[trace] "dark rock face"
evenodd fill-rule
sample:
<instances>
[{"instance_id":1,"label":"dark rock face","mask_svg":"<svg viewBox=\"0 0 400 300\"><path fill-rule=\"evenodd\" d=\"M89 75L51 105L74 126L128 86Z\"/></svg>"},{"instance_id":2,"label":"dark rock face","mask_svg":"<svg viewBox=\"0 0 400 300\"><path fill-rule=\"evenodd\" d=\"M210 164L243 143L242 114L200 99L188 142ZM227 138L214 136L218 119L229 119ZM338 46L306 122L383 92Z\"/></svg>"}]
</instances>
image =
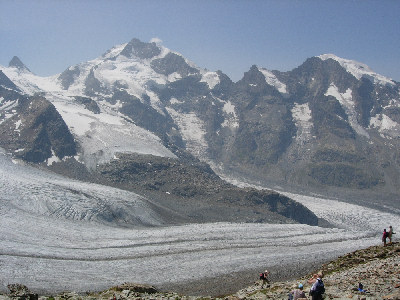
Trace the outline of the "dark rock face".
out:
<instances>
[{"instance_id":1,"label":"dark rock face","mask_svg":"<svg viewBox=\"0 0 400 300\"><path fill-rule=\"evenodd\" d=\"M100 108L97 103L97 102L87 97L76 96L74 97L77 102L84 105L85 108L92 112L96 114L99 114L100 112Z\"/></svg>"},{"instance_id":2,"label":"dark rock face","mask_svg":"<svg viewBox=\"0 0 400 300\"><path fill-rule=\"evenodd\" d=\"M76 145L73 137L61 116L57 111L53 104L41 96L35 96L29 97L21 94L17 87L0 70L0 101L1 105L0 114L0 146L9 151L16 157L27 161L37 163L43 162L54 155L61 159L67 156L72 156L76 154Z\"/></svg>"},{"instance_id":3,"label":"dark rock face","mask_svg":"<svg viewBox=\"0 0 400 300\"><path fill-rule=\"evenodd\" d=\"M61 159L67 156L72 156L76 154L76 146L74 140L65 123L53 105L45 99L41 97L26 98L22 97L18 99L17 114L6 120L0 126L1 146L9 151L13 152L14 156L30 162L38 163L46 160L54 155Z\"/></svg>"},{"instance_id":4,"label":"dark rock face","mask_svg":"<svg viewBox=\"0 0 400 300\"><path fill-rule=\"evenodd\" d=\"M120 154L117 159L112 161L108 164L101 165L97 170L99 178L114 185L137 191L142 190L155 195L161 195L160 204L166 205L173 198L177 206L173 208L190 217L191 221L231 221L240 217L241 221L258 222L282 222L287 223L291 220L312 225L318 225L318 218L309 210L302 205L280 194L264 190L248 189L242 189L229 184L219 178L206 163L187 163L174 159L142 155Z\"/></svg>"},{"instance_id":5,"label":"dark rock face","mask_svg":"<svg viewBox=\"0 0 400 300\"><path fill-rule=\"evenodd\" d=\"M295 129L291 114L289 107L282 96L272 87L266 83L264 75L254 65L245 75L243 79L236 84L234 92L230 99L237 107L240 114L240 125L233 145L231 161L264 167L272 163L276 163L290 144L292 137L295 133Z\"/></svg>"},{"instance_id":6,"label":"dark rock face","mask_svg":"<svg viewBox=\"0 0 400 300\"><path fill-rule=\"evenodd\" d=\"M2 88L2 93L6 92L5 91L5 90L9 90L20 91L14 83L0 70L0 85Z\"/></svg>"},{"instance_id":7,"label":"dark rock face","mask_svg":"<svg viewBox=\"0 0 400 300\"><path fill-rule=\"evenodd\" d=\"M104 88L102 84L95 76L94 72L94 68L93 67L90 71L90 72L85 81L85 91L86 95L91 96L96 96L100 94L104 94L107 93L106 89Z\"/></svg>"},{"instance_id":8,"label":"dark rock face","mask_svg":"<svg viewBox=\"0 0 400 300\"><path fill-rule=\"evenodd\" d=\"M165 57L158 59L153 60L151 63L152 68L158 73L165 75L169 75L176 72L182 76L187 76L191 74L196 74L200 72L196 69L189 66L185 61L183 57L174 53L168 53Z\"/></svg>"},{"instance_id":9,"label":"dark rock face","mask_svg":"<svg viewBox=\"0 0 400 300\"><path fill-rule=\"evenodd\" d=\"M62 73L61 73L59 77L58 77L61 82L62 87L66 90L73 84L75 80L80 74L80 70L78 66L76 66L72 68L69 68Z\"/></svg>"},{"instance_id":10,"label":"dark rock face","mask_svg":"<svg viewBox=\"0 0 400 300\"><path fill-rule=\"evenodd\" d=\"M14 67L22 71L26 71L31 72L17 56L14 56L9 63L9 67Z\"/></svg>"},{"instance_id":11,"label":"dark rock face","mask_svg":"<svg viewBox=\"0 0 400 300\"><path fill-rule=\"evenodd\" d=\"M143 59L149 59L160 54L161 52L160 48L155 44L157 43L144 43L137 39L132 39L125 47L120 54L125 56L128 58L137 57Z\"/></svg>"}]
</instances>

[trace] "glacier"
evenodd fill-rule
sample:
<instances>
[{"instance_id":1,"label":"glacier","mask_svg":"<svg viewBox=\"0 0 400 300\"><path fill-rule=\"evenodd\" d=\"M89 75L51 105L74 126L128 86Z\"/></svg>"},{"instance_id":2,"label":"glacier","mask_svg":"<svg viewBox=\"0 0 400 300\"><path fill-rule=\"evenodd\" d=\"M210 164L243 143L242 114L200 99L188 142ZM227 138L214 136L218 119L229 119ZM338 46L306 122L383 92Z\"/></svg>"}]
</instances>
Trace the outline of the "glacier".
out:
<instances>
[{"instance_id":1,"label":"glacier","mask_svg":"<svg viewBox=\"0 0 400 300\"><path fill-rule=\"evenodd\" d=\"M292 194L288 194L334 225L333 229L299 224L208 223L202 224L167 225L156 211L150 200L130 192L104 186L76 181L14 161L3 150L0 154L1 199L0 214L0 232L2 239L0 246L0 263L2 270L0 277L0 289L5 291L8 283L20 283L28 286L31 290L50 293L68 290L80 292L100 290L125 282L145 283L166 287L180 283L186 283L219 276L233 271L238 272L254 271L254 279L258 271L267 268L278 269L291 264L306 265L316 261L331 259L348 252L379 243L381 231L390 225L399 229L400 223L397 213L386 213L335 200Z\"/></svg>"}]
</instances>

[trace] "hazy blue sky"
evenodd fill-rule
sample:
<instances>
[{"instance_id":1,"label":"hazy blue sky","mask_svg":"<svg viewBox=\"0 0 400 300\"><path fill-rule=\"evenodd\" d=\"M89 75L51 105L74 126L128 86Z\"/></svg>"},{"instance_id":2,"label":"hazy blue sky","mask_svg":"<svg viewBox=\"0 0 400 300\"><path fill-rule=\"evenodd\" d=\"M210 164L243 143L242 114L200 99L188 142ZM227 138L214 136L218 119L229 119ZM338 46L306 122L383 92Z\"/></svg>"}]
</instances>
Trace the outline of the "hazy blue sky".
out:
<instances>
[{"instance_id":1,"label":"hazy blue sky","mask_svg":"<svg viewBox=\"0 0 400 300\"><path fill-rule=\"evenodd\" d=\"M8 66L10 59L16 54L37 75L51 75L62 72L69 66L97 57L116 44L126 43L134 37L146 42L155 37L161 39L164 46L182 54L199 66L214 71L220 69L236 81L254 64L271 70L275 69L285 71L293 69L310 57L326 53L333 53L341 57L356 60L367 64L375 71L400 81L400 0L357 1L345 0L262 1L226 0L157 0L116 0L112 1L92 0L25 0L0 0L0 64Z\"/></svg>"}]
</instances>

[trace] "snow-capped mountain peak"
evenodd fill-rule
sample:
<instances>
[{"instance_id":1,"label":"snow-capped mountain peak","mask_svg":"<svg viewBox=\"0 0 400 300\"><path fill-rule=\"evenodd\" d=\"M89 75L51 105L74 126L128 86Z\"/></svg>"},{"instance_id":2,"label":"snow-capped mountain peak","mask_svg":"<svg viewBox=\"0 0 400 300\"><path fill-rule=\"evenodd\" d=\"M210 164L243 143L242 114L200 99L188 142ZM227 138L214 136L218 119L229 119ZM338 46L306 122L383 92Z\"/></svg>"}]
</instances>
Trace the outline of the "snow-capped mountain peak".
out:
<instances>
[{"instance_id":1,"label":"snow-capped mountain peak","mask_svg":"<svg viewBox=\"0 0 400 300\"><path fill-rule=\"evenodd\" d=\"M382 75L375 73L370 67L363 63L352 60L341 58L333 54L324 54L317 57L321 58L319 59L325 60L332 59L338 62L344 69L355 77L359 80L363 77L370 79L373 82L379 84L384 85L388 84L393 85L395 84L392 79Z\"/></svg>"},{"instance_id":2,"label":"snow-capped mountain peak","mask_svg":"<svg viewBox=\"0 0 400 300\"><path fill-rule=\"evenodd\" d=\"M7 91L12 88L9 78L23 94L32 95L38 92L52 103L79 145L77 151L79 158L88 168L109 162L118 153L150 154L157 157L178 158L186 152L201 160L236 166L246 162L248 170L260 166L277 166L266 175L274 179L281 174L281 166L287 157L294 168L287 171L287 175L304 173L307 167L304 162L312 160L313 173L307 178L312 184L326 183L325 172L336 172L329 183L337 186L372 187L384 181L382 164L373 164L377 160L369 154L379 150L382 157L387 157L388 146L396 148L398 143L400 118L399 83L372 71L367 65L330 54L326 54L308 59L299 67L287 72L273 71L253 65L240 81L234 83L221 71L215 72L200 68L182 55L163 46L161 40L155 38L145 43L137 39L115 46L99 57L70 67L60 74L45 78L18 69L22 64L16 58L10 67L0 67L4 75L0 82ZM343 167L343 160L347 163L345 171L331 167L332 160ZM15 120L11 127L19 134L21 120ZM4 101L7 105L9 96L5 94ZM398 164L389 161L383 165ZM349 173L358 175L345 178Z\"/></svg>"},{"instance_id":3,"label":"snow-capped mountain peak","mask_svg":"<svg viewBox=\"0 0 400 300\"><path fill-rule=\"evenodd\" d=\"M9 63L9 67L16 68L20 71L27 72L31 72L21 60L16 56L14 56Z\"/></svg>"},{"instance_id":4,"label":"snow-capped mountain peak","mask_svg":"<svg viewBox=\"0 0 400 300\"><path fill-rule=\"evenodd\" d=\"M123 55L128 58L131 58L135 56L142 59L151 58L160 54L160 50L155 43L145 43L135 38L134 38L127 44L121 52L120 54Z\"/></svg>"}]
</instances>

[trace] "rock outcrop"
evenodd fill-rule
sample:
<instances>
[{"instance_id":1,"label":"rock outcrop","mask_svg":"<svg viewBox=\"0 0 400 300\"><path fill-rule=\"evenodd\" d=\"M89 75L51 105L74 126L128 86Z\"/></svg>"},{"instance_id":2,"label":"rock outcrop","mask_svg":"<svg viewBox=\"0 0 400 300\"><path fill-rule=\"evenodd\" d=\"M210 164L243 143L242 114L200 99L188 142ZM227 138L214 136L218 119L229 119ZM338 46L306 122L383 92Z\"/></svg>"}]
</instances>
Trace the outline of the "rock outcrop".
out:
<instances>
[{"instance_id":1,"label":"rock outcrop","mask_svg":"<svg viewBox=\"0 0 400 300\"><path fill-rule=\"evenodd\" d=\"M26 97L20 96L13 101L12 110L0 125L0 146L13 153L14 156L29 162L40 163L54 156L61 159L67 156L72 156L76 154L76 145L73 137L63 119L54 106L47 100L40 96Z\"/></svg>"},{"instance_id":2,"label":"rock outcrop","mask_svg":"<svg viewBox=\"0 0 400 300\"><path fill-rule=\"evenodd\" d=\"M184 216L190 216L189 222L211 222L240 220L242 222L290 223L295 222L318 226L318 218L309 209L287 197L268 190L258 190L251 188L240 188L226 182L216 175L207 164L197 161L185 162L181 160L170 158L164 158L148 155L120 154L110 163L99 166L96 171L99 182L103 184L111 185L128 190L139 191L147 195L151 193L153 201L157 201L161 204L171 203L168 206L179 212Z\"/></svg>"}]
</instances>

